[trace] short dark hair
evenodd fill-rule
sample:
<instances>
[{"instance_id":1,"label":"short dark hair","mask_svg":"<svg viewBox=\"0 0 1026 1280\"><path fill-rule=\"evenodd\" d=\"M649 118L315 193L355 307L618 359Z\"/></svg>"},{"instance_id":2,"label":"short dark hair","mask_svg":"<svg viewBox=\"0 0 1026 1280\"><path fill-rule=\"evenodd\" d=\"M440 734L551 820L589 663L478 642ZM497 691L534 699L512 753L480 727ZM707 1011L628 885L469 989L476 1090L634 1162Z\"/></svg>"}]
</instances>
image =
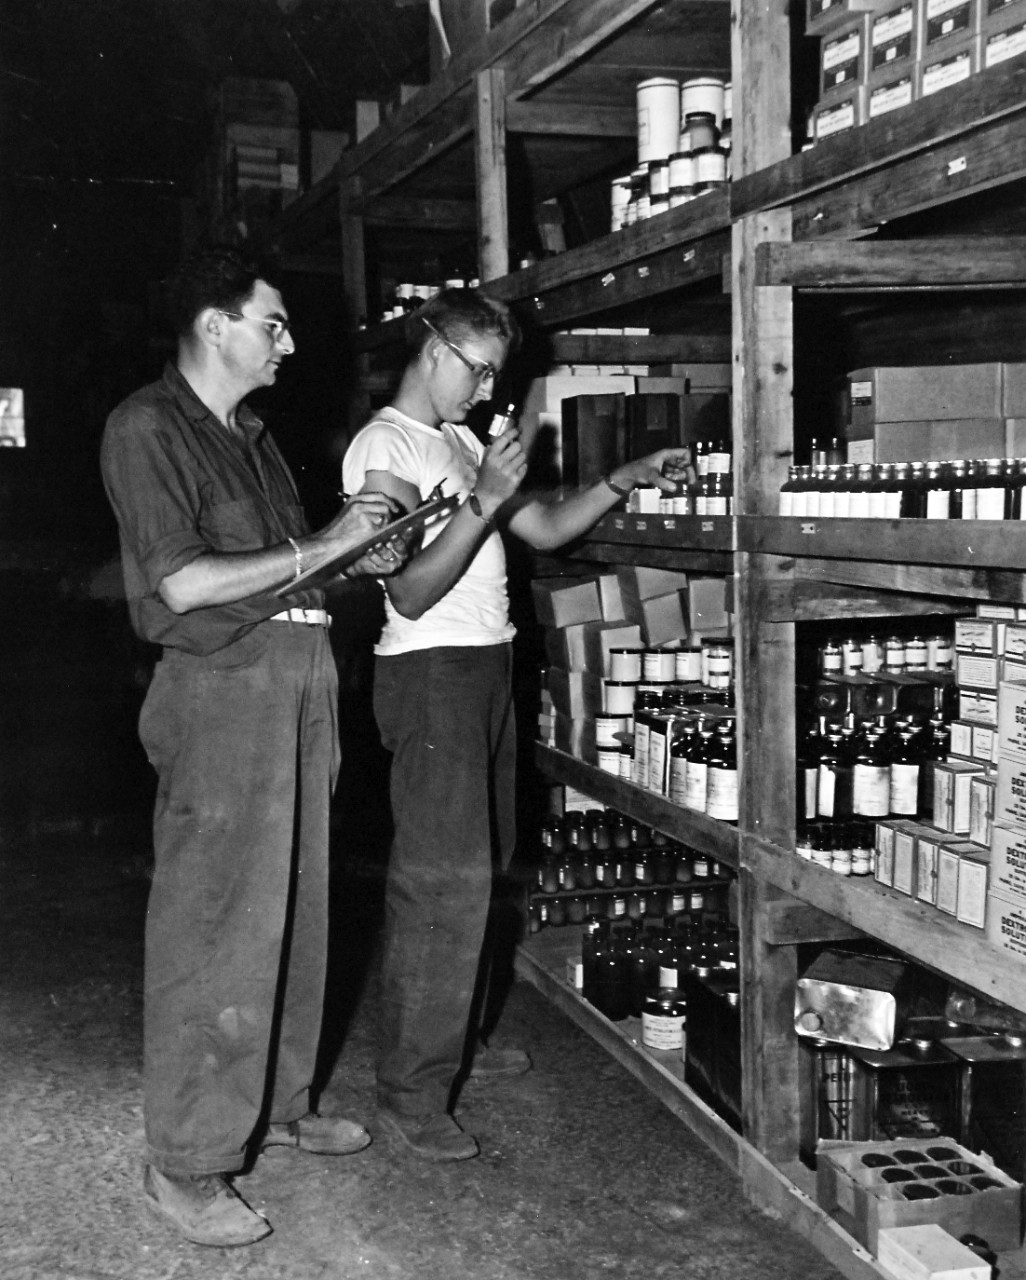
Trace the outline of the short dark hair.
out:
<instances>
[{"instance_id":1,"label":"short dark hair","mask_svg":"<svg viewBox=\"0 0 1026 1280\"><path fill-rule=\"evenodd\" d=\"M215 245L192 252L165 282L165 292L168 317L177 335L184 336L189 332L197 315L207 307L237 310L248 300L257 281L262 280L274 284L274 272L268 264L233 246Z\"/></svg>"},{"instance_id":2,"label":"short dark hair","mask_svg":"<svg viewBox=\"0 0 1026 1280\"><path fill-rule=\"evenodd\" d=\"M457 344L473 336L496 335L507 342L510 352L516 351L521 339L521 331L515 315L506 304L476 289L464 288L448 288L442 290L407 317L405 331L408 358L412 360L417 358L427 342L434 336L429 325L446 339Z\"/></svg>"}]
</instances>

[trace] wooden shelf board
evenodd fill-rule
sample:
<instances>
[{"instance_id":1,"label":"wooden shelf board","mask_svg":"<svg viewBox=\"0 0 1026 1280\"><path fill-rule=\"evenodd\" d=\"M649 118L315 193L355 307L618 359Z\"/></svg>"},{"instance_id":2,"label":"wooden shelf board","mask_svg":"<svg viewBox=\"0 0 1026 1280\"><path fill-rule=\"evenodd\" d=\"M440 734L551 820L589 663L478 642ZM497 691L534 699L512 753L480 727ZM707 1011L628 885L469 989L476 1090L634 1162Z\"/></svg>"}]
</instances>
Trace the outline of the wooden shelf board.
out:
<instances>
[{"instance_id":1,"label":"wooden shelf board","mask_svg":"<svg viewBox=\"0 0 1026 1280\"><path fill-rule=\"evenodd\" d=\"M811 149L735 181L732 190L732 208L735 218L801 200L827 188L837 186L876 169L886 168L914 153L970 133L988 121L1022 112L1026 107L1026 53L981 72L952 89L918 101L823 141Z\"/></svg>"},{"instance_id":2,"label":"wooden shelf board","mask_svg":"<svg viewBox=\"0 0 1026 1280\"><path fill-rule=\"evenodd\" d=\"M742 551L801 557L832 558L921 565L1022 568L1026 563L1026 522L982 521L866 520L744 516L739 519L738 545Z\"/></svg>"},{"instance_id":3,"label":"wooden shelf board","mask_svg":"<svg viewBox=\"0 0 1026 1280\"><path fill-rule=\"evenodd\" d=\"M741 864L763 880L847 923L950 978L981 992L986 997L1019 1009L1026 1009L1026 965L988 945L982 931L959 923L946 914L875 882L871 877L847 878L800 858L796 854L747 835L741 841Z\"/></svg>"},{"instance_id":4,"label":"wooden shelf board","mask_svg":"<svg viewBox=\"0 0 1026 1280\"><path fill-rule=\"evenodd\" d=\"M738 833L734 827L681 807L662 797L606 772L577 758L540 743L535 743L535 762L542 771L555 781L571 785L600 801L732 867L738 866Z\"/></svg>"},{"instance_id":5,"label":"wooden shelf board","mask_svg":"<svg viewBox=\"0 0 1026 1280\"><path fill-rule=\"evenodd\" d=\"M542 931L519 945L515 962L517 975L532 984L560 1011L601 1046L696 1135L740 1179L744 1193L757 1206L773 1214L813 1245L848 1280L870 1280L886 1276L866 1251L814 1202L814 1176L802 1167L777 1169L738 1134L684 1083L682 1063L677 1055L650 1051L641 1044L638 1019L612 1023L565 980L566 959L580 953L580 928L569 927Z\"/></svg>"}]
</instances>

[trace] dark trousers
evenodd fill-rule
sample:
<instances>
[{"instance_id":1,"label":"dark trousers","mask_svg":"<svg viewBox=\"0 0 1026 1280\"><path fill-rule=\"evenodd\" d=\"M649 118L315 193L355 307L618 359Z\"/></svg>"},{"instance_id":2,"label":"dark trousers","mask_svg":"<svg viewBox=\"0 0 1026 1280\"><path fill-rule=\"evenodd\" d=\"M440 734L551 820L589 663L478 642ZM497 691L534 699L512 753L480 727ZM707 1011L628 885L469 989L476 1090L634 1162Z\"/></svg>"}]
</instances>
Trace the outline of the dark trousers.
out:
<instances>
[{"instance_id":1,"label":"dark trousers","mask_svg":"<svg viewBox=\"0 0 1026 1280\"><path fill-rule=\"evenodd\" d=\"M375 660L375 711L385 747L392 752L391 795L395 831L387 877L381 992L381 1045L377 1077L379 1103L405 1115L423 1115L444 1111L463 1057L488 916L494 867L508 864L515 838L515 731L510 689L511 647L507 644L485 647L439 647Z\"/></svg>"},{"instance_id":2,"label":"dark trousers","mask_svg":"<svg viewBox=\"0 0 1026 1280\"><path fill-rule=\"evenodd\" d=\"M329 804L338 769L337 678L325 627L269 621L215 655L203 658L168 650L158 666L141 714L140 736L159 777L154 827L155 867L146 923L144 1042L144 1105L148 1161L166 1173L193 1174L236 1171L243 1166L248 1142L262 1116L281 1123L307 1113L322 1016L327 944Z\"/></svg>"}]
</instances>

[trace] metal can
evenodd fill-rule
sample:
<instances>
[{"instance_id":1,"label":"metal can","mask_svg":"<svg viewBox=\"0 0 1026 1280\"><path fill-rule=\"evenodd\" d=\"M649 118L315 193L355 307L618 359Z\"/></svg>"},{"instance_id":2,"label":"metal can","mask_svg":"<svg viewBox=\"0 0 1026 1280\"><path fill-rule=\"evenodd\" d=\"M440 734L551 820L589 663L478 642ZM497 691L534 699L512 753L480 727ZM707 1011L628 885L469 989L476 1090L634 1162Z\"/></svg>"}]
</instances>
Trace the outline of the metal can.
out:
<instances>
[{"instance_id":1,"label":"metal can","mask_svg":"<svg viewBox=\"0 0 1026 1280\"><path fill-rule=\"evenodd\" d=\"M883 663L884 670L893 673L902 673L906 670L905 643L904 638L897 636L891 636L886 638L884 642Z\"/></svg>"},{"instance_id":2,"label":"metal can","mask_svg":"<svg viewBox=\"0 0 1026 1280\"><path fill-rule=\"evenodd\" d=\"M842 671L846 676L862 673L864 660L861 640L854 638L847 638L841 641L842 661Z\"/></svg>"},{"instance_id":3,"label":"metal can","mask_svg":"<svg viewBox=\"0 0 1026 1280\"><path fill-rule=\"evenodd\" d=\"M883 646L879 637L872 635L862 639L862 650L863 664L862 669L864 674L872 674L880 670L883 664Z\"/></svg>"},{"instance_id":4,"label":"metal can","mask_svg":"<svg viewBox=\"0 0 1026 1280\"><path fill-rule=\"evenodd\" d=\"M929 670L952 670L954 666L954 650L951 637L940 635L935 635L927 638L927 665Z\"/></svg>"},{"instance_id":5,"label":"metal can","mask_svg":"<svg viewBox=\"0 0 1026 1280\"><path fill-rule=\"evenodd\" d=\"M718 642L703 643L703 662L705 677L703 682L712 688L728 688L731 682L733 673L733 651L731 646Z\"/></svg>"},{"instance_id":6,"label":"metal can","mask_svg":"<svg viewBox=\"0 0 1026 1280\"><path fill-rule=\"evenodd\" d=\"M843 668L843 653L841 645L837 640L830 639L820 648L820 668L821 674L829 676L842 674Z\"/></svg>"},{"instance_id":7,"label":"metal can","mask_svg":"<svg viewBox=\"0 0 1026 1280\"><path fill-rule=\"evenodd\" d=\"M904 646L905 666L906 671L910 673L927 671L928 667L928 647L926 639L921 636L913 636L906 641Z\"/></svg>"}]
</instances>

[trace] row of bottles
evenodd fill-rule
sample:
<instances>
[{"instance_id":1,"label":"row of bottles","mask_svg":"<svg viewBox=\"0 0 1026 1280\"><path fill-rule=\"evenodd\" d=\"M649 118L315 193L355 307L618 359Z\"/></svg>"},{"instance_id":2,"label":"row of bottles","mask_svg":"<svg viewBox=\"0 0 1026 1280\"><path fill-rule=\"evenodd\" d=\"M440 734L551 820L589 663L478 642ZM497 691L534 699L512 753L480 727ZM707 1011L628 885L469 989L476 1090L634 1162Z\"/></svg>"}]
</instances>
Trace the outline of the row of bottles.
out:
<instances>
[{"instance_id":1,"label":"row of bottles","mask_svg":"<svg viewBox=\"0 0 1026 1280\"><path fill-rule=\"evenodd\" d=\"M835 463L791 467L780 494L779 515L786 516L830 518L884 518L1014 520L1026 519L1023 490L1026 485L1026 458L945 461L843 464Z\"/></svg>"},{"instance_id":2,"label":"row of bottles","mask_svg":"<svg viewBox=\"0 0 1026 1280\"><path fill-rule=\"evenodd\" d=\"M914 717L878 715L859 721L850 713L840 722L819 716L797 745L798 794L797 814L799 821L847 822L854 818L913 817L932 814L932 763L945 759L950 748L950 728L939 713L923 724Z\"/></svg>"},{"instance_id":3,"label":"row of bottles","mask_svg":"<svg viewBox=\"0 0 1026 1280\"><path fill-rule=\"evenodd\" d=\"M460 265L454 265L446 271L444 279L436 283L427 284L405 281L397 284L391 299L387 301L380 318L383 321L400 318L416 310L444 288L477 288L480 283L476 270L470 271Z\"/></svg>"},{"instance_id":4,"label":"row of bottles","mask_svg":"<svg viewBox=\"0 0 1026 1280\"><path fill-rule=\"evenodd\" d=\"M688 975L699 970L738 970L739 955L738 933L723 916L708 916L698 922L687 918L665 919L660 923L611 925L607 920L588 918L582 936L582 995L612 1021L619 1021L629 1016L643 1017L647 1004L668 997L678 1007L683 1024L684 992Z\"/></svg>"},{"instance_id":5,"label":"row of bottles","mask_svg":"<svg viewBox=\"0 0 1026 1280\"><path fill-rule=\"evenodd\" d=\"M950 634L937 634L904 636L899 635L829 638L818 650L819 672L826 677L870 675L880 672L892 675L914 675L929 672L951 672L954 668L954 644Z\"/></svg>"},{"instance_id":6,"label":"row of bottles","mask_svg":"<svg viewBox=\"0 0 1026 1280\"><path fill-rule=\"evenodd\" d=\"M727 823L737 823L739 801L737 748L734 718L715 718L699 714L685 718L677 728L677 734L671 746L669 768L669 798L675 803Z\"/></svg>"}]
</instances>

